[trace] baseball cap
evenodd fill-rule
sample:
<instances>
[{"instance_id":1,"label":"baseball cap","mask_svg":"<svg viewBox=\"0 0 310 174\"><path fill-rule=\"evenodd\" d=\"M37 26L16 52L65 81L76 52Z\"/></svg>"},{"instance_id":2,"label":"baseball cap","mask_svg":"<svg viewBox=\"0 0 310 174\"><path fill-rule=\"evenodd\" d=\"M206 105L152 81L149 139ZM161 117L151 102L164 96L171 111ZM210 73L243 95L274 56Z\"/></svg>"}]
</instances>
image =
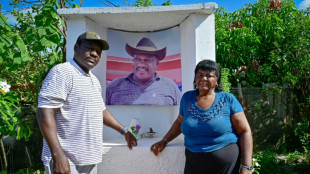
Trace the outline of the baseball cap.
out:
<instances>
[{"instance_id":1,"label":"baseball cap","mask_svg":"<svg viewBox=\"0 0 310 174\"><path fill-rule=\"evenodd\" d=\"M104 50L108 50L109 49L109 45L108 42L100 38L99 34L98 34L94 32L86 32L82 34L78 37L77 42L80 40L84 40L82 39L89 40L95 40L100 42L102 46L103 51Z\"/></svg>"}]
</instances>

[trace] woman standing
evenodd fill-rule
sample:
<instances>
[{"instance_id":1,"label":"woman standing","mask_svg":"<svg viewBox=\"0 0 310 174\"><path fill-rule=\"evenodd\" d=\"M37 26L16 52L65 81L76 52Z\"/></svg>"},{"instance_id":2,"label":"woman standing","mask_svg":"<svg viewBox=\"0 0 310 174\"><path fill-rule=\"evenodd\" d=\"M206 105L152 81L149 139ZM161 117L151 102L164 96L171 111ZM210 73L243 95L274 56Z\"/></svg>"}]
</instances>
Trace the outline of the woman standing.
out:
<instances>
[{"instance_id":1,"label":"woman standing","mask_svg":"<svg viewBox=\"0 0 310 174\"><path fill-rule=\"evenodd\" d=\"M167 133L162 140L152 145L150 150L156 155L164 149L168 142L177 137L180 133L184 133L185 145L186 149L185 152L186 160L184 174L209 174L252 173L252 155L253 145L251 131L250 127L243 111L242 107L236 98L231 93L220 92L218 87L221 79L221 70L218 64L210 60L203 60L196 65L195 72L195 77L194 82L195 90L186 92L182 97L180 106L179 115ZM241 168L240 169L239 152L241 152Z\"/></svg>"}]
</instances>

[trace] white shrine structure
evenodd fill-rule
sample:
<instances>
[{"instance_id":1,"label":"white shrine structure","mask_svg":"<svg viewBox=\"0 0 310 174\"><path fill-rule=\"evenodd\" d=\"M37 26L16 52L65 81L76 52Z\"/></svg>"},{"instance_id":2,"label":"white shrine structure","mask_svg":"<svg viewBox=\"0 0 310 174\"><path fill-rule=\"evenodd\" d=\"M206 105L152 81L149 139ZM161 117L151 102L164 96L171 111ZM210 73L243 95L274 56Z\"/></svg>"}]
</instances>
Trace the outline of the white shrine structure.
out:
<instances>
[{"instance_id":1,"label":"white shrine structure","mask_svg":"<svg viewBox=\"0 0 310 174\"><path fill-rule=\"evenodd\" d=\"M56 11L65 18L67 25L67 61L73 58L73 47L78 36L86 31L90 31L97 32L103 39L107 40L109 36L107 30L112 29L131 32L154 32L167 29L178 26L180 30L180 44L182 80L182 93L193 89L194 70L197 63L204 59L208 59L215 60L215 19L213 11L218 7L216 3L202 3L197 4L164 6L140 7L97 7L61 9ZM118 121L120 121L123 125L128 126L132 118L138 118L142 127L140 131L142 133L148 131L150 126L157 133L153 138L143 137L138 140L138 145L131 150L129 150L122 135L115 131L105 126L103 130L103 160L98 166L98 174L179 174L183 173L185 161L183 136L181 135L167 145L163 152L157 157L150 152L150 146L161 139L168 130L177 117L179 112L179 106L162 106L122 105L107 106ZM102 96L105 99L107 59L107 53L103 51L100 62L92 71L99 78L103 91Z\"/></svg>"}]
</instances>

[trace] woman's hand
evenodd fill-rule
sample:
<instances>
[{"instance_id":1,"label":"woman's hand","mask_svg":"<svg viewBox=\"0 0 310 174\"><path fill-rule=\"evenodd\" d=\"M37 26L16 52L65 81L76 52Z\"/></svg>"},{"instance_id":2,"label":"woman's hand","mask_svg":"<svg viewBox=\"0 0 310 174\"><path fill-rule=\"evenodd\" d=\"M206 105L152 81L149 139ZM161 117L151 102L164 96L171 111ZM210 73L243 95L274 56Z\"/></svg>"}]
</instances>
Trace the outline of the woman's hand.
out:
<instances>
[{"instance_id":1,"label":"woman's hand","mask_svg":"<svg viewBox=\"0 0 310 174\"><path fill-rule=\"evenodd\" d=\"M162 152L166 145L180 134L181 134L181 126L183 119L183 115L181 115L179 114L177 118L174 122L169 130L162 140L154 144L150 147L150 151L154 153L155 157L156 156L161 152Z\"/></svg>"},{"instance_id":2,"label":"woman's hand","mask_svg":"<svg viewBox=\"0 0 310 174\"><path fill-rule=\"evenodd\" d=\"M159 153L162 152L162 151L166 146L168 142L166 141L168 140L163 139L162 140L154 144L150 147L150 151L154 153L155 156L158 156Z\"/></svg>"},{"instance_id":3,"label":"woman's hand","mask_svg":"<svg viewBox=\"0 0 310 174\"><path fill-rule=\"evenodd\" d=\"M245 168L241 167L239 173L240 174L252 174L252 171L249 170Z\"/></svg>"}]
</instances>

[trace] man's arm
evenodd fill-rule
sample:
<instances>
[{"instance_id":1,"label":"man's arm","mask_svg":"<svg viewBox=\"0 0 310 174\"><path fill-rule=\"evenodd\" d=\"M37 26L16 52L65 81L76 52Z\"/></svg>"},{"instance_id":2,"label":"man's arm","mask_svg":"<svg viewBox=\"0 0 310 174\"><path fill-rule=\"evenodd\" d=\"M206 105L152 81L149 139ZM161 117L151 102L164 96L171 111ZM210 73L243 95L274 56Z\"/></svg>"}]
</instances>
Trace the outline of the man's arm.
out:
<instances>
[{"instance_id":1,"label":"man's arm","mask_svg":"<svg viewBox=\"0 0 310 174\"><path fill-rule=\"evenodd\" d=\"M110 127L119 132L121 132L124 128L124 126L119 123L108 109L105 109L103 112L103 122L105 125ZM132 146L136 146L137 144L136 138L127 130L126 130L123 135L124 135L125 139L127 143L128 148L131 149L132 149Z\"/></svg>"},{"instance_id":2,"label":"man's arm","mask_svg":"<svg viewBox=\"0 0 310 174\"><path fill-rule=\"evenodd\" d=\"M55 119L54 117L59 108L38 108L37 115L37 119L41 132L47 143L50 149L53 160L53 173L56 174L60 173L64 174L69 174L71 173L70 168L70 166L67 158L59 142L57 135L57 131Z\"/></svg>"}]
</instances>

